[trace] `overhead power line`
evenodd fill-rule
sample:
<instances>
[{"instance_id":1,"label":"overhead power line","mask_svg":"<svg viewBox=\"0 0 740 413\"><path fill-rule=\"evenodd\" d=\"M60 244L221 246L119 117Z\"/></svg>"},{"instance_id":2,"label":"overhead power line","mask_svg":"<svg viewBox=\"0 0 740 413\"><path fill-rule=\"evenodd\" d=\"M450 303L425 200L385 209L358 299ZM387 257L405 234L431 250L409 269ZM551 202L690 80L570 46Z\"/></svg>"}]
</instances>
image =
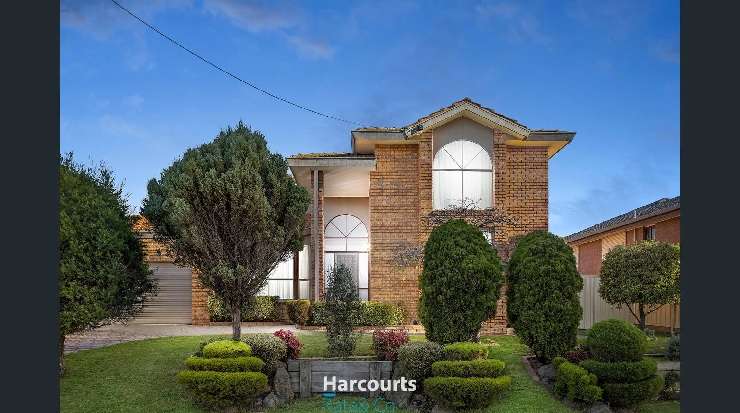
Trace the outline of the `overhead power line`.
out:
<instances>
[{"instance_id":1,"label":"overhead power line","mask_svg":"<svg viewBox=\"0 0 740 413\"><path fill-rule=\"evenodd\" d=\"M230 77L264 94L284 103L319 116L353 125L364 126L360 123L329 114L318 111L294 102L288 99L272 93L265 89L261 88L250 82L242 78L199 54L163 32L156 27L141 18L130 10L125 7L115 0L109 0L116 6L147 27L183 50L212 67Z\"/></svg>"}]
</instances>

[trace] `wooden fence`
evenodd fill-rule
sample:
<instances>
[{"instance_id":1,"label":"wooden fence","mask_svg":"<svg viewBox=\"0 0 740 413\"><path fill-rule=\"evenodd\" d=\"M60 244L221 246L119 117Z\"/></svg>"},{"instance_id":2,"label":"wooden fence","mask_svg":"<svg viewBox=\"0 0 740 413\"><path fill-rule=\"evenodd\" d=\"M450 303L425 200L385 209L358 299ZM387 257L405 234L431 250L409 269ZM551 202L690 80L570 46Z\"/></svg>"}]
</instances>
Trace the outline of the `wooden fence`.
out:
<instances>
[{"instance_id":1,"label":"wooden fence","mask_svg":"<svg viewBox=\"0 0 740 413\"><path fill-rule=\"evenodd\" d=\"M632 322L636 322L635 318L627 308L623 308L619 309L607 303L600 297L599 293L600 277L588 276L583 276L584 283L583 288L580 294L580 301L583 311L583 315L579 327L581 329L589 329L597 322L608 319L613 318L621 319ZM648 327L660 330L666 330L670 329L673 318L673 305L664 305L657 310L649 314L646 321ZM676 319L674 327L680 329L680 306L676 307ZM632 309L637 312L635 305Z\"/></svg>"}]
</instances>

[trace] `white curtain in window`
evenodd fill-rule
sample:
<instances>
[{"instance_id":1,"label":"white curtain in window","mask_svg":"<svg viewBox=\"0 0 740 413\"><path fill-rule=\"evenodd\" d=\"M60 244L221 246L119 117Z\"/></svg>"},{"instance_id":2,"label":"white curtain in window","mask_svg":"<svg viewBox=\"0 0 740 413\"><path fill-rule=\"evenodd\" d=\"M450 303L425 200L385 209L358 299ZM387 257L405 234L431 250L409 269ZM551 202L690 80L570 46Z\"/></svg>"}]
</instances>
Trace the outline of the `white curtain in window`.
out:
<instances>
[{"instance_id":1,"label":"white curtain in window","mask_svg":"<svg viewBox=\"0 0 740 413\"><path fill-rule=\"evenodd\" d=\"M445 145L434 155L432 176L433 184L433 209L443 209L466 200L474 202L477 208L488 208L492 206L492 165L490 155L483 147L474 142L463 140L456 140Z\"/></svg>"}]
</instances>

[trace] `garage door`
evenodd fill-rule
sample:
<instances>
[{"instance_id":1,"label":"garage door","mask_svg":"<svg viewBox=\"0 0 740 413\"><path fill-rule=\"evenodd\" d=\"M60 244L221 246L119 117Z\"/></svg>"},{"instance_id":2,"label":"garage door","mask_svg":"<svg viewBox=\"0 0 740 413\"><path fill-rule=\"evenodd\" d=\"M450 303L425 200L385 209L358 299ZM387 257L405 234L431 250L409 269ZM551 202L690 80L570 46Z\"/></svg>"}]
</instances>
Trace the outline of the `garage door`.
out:
<instances>
[{"instance_id":1,"label":"garage door","mask_svg":"<svg viewBox=\"0 0 740 413\"><path fill-rule=\"evenodd\" d=\"M152 276L158 283L158 294L149 298L145 304L143 311L131 322L141 324L147 323L156 324L190 324L192 320L192 277L190 269L176 266L172 264L150 264L150 268L153 272Z\"/></svg>"}]
</instances>

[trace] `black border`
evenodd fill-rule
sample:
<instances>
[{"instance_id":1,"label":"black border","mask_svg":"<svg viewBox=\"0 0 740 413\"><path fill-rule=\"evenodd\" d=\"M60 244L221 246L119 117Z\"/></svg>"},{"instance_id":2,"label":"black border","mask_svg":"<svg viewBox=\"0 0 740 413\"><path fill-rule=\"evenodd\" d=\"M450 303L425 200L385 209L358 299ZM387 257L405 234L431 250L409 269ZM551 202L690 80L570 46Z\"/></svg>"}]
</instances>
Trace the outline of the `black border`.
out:
<instances>
[{"instance_id":1,"label":"black border","mask_svg":"<svg viewBox=\"0 0 740 413\"><path fill-rule=\"evenodd\" d=\"M682 361L681 366L682 412L720 412L737 410L738 395L736 367L738 358L737 320L740 286L740 274L736 260L738 256L738 186L738 168L740 164L740 138L736 124L740 118L737 89L738 68L738 4L729 2L707 2L682 0L681 19L681 122L682 248Z\"/></svg>"},{"instance_id":2,"label":"black border","mask_svg":"<svg viewBox=\"0 0 740 413\"><path fill-rule=\"evenodd\" d=\"M59 146L59 43L60 5L56 2L4 2L3 9L2 39L3 101L3 125L2 198L3 236L2 289L3 320L2 351L4 380L1 404L4 411L59 411L59 396L57 364L58 318L57 280L58 262L58 195L57 191Z\"/></svg>"},{"instance_id":3,"label":"black border","mask_svg":"<svg viewBox=\"0 0 740 413\"><path fill-rule=\"evenodd\" d=\"M682 79L681 104L682 256L683 271L682 286L682 359L682 411L731 411L737 404L737 359L736 318L740 276L735 260L738 254L738 173L740 149L737 121L740 117L736 81L740 71L737 59L738 10L720 9L717 3L683 0L681 4L681 61ZM2 26L4 86L4 158L2 163L4 236L2 275L4 317L2 349L5 384L1 403L6 411L54 411L59 409L57 366L57 275L58 260L57 165L59 153L59 4L52 2L43 7L38 2L8 2L3 9L4 22Z\"/></svg>"}]
</instances>

